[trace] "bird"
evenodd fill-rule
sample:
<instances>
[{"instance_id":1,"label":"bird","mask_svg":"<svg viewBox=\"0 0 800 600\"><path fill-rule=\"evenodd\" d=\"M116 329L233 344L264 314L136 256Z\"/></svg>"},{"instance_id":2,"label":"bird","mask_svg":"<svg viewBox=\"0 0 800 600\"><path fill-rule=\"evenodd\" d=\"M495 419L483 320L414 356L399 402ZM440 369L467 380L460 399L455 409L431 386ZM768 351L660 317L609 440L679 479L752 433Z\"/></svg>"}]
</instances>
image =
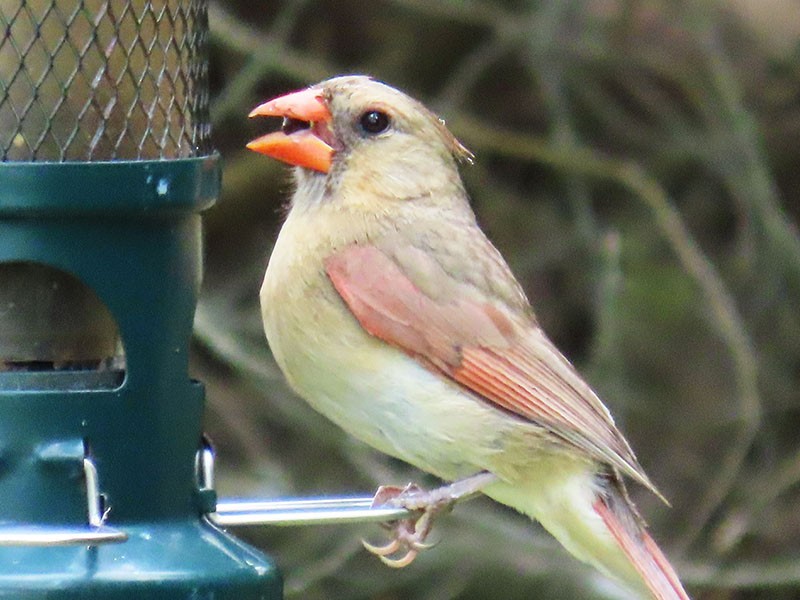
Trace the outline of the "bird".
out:
<instances>
[{"instance_id":1,"label":"bird","mask_svg":"<svg viewBox=\"0 0 800 600\"><path fill-rule=\"evenodd\" d=\"M247 144L248 148L293 166L294 191L268 263L260 294L263 325L274 358L294 392L345 431L376 449L451 483L428 493L415 486L380 488L375 500L392 500L421 516L398 527L390 545L366 547L391 566L407 566L423 548L434 516L457 500L481 493L537 521L572 554L627 587L636 597L669 600L689 598L671 564L653 540L626 491L626 477L661 497L601 400L545 334L523 290L504 259L479 227L458 169L474 157L436 114L402 91L366 75L342 75L257 105L248 116L282 117L282 127Z\"/></svg>"}]
</instances>

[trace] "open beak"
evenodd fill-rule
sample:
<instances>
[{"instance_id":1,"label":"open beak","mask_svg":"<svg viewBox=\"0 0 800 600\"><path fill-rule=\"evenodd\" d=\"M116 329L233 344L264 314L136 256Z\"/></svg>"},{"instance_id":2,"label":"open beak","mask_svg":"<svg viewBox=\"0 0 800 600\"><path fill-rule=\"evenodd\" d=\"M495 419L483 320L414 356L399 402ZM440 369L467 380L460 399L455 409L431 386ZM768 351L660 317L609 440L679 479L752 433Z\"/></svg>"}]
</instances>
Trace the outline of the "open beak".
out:
<instances>
[{"instance_id":1,"label":"open beak","mask_svg":"<svg viewBox=\"0 0 800 600\"><path fill-rule=\"evenodd\" d=\"M282 130L262 136L247 144L247 148L292 165L303 167L325 173L330 170L334 148L334 139L330 127L332 116L323 99L321 89L308 88L276 98L258 106L249 113L249 117L262 116L274 116L283 117Z\"/></svg>"}]
</instances>

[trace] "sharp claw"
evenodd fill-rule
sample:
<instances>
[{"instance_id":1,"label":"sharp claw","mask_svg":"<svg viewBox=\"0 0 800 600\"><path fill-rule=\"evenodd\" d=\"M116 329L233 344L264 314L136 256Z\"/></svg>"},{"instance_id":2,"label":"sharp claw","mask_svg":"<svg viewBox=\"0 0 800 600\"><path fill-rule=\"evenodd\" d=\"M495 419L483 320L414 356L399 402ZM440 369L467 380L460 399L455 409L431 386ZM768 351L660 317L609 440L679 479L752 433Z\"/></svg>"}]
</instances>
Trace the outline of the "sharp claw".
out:
<instances>
[{"instance_id":1,"label":"sharp claw","mask_svg":"<svg viewBox=\"0 0 800 600\"><path fill-rule=\"evenodd\" d=\"M361 542L365 549L369 552L380 557L383 561L385 556L393 553L400 549L401 546L399 541L395 540L383 546L376 546L362 539Z\"/></svg>"},{"instance_id":2,"label":"sharp claw","mask_svg":"<svg viewBox=\"0 0 800 600\"><path fill-rule=\"evenodd\" d=\"M381 555L379 557L382 562L389 567L398 569L403 568L407 566L413 562L418 554L417 550L409 550L402 558L396 559L391 559Z\"/></svg>"},{"instance_id":3,"label":"sharp claw","mask_svg":"<svg viewBox=\"0 0 800 600\"><path fill-rule=\"evenodd\" d=\"M437 542L431 543L426 543L414 541L408 543L414 550L421 551L430 549L437 545Z\"/></svg>"}]
</instances>

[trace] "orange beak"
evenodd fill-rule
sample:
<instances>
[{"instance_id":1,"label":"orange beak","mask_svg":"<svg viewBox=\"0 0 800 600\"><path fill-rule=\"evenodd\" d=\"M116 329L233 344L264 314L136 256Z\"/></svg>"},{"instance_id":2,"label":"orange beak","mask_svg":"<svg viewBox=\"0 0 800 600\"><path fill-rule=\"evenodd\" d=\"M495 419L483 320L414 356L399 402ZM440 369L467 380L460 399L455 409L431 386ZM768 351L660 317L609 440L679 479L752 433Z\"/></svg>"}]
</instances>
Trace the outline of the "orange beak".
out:
<instances>
[{"instance_id":1,"label":"orange beak","mask_svg":"<svg viewBox=\"0 0 800 600\"><path fill-rule=\"evenodd\" d=\"M323 99L321 90L309 88L276 98L258 106L249 113L249 117L262 116L276 116L284 118L283 130L259 137L247 144L247 148L292 165L303 167L325 173L330 170L334 148L334 140L330 128L332 116Z\"/></svg>"}]
</instances>

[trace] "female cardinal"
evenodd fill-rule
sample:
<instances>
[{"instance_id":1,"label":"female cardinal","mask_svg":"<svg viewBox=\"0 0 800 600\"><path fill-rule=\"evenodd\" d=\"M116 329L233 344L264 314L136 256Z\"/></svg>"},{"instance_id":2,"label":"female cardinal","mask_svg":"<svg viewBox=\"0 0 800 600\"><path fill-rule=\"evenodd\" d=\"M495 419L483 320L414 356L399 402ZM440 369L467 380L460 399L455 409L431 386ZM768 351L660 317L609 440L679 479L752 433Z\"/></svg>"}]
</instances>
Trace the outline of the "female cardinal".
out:
<instances>
[{"instance_id":1,"label":"female cardinal","mask_svg":"<svg viewBox=\"0 0 800 600\"><path fill-rule=\"evenodd\" d=\"M625 491L623 474L658 494L604 405L542 331L522 290L503 259L477 225L457 169L458 160L472 157L429 109L400 91L361 75L334 78L257 106L249 116L283 116L283 130L254 140L247 147L293 165L296 191L268 265L261 293L264 328L275 359L295 391L335 423L373 447L456 484L427 495L413 488L400 495L400 504L423 511L423 518L388 547L371 549L382 556L402 548L408 550L404 559L386 562L399 566L409 563L421 546L437 506L478 491L539 521L569 552L644 595L662 599L689 599L676 574L645 529Z\"/></svg>"}]
</instances>

